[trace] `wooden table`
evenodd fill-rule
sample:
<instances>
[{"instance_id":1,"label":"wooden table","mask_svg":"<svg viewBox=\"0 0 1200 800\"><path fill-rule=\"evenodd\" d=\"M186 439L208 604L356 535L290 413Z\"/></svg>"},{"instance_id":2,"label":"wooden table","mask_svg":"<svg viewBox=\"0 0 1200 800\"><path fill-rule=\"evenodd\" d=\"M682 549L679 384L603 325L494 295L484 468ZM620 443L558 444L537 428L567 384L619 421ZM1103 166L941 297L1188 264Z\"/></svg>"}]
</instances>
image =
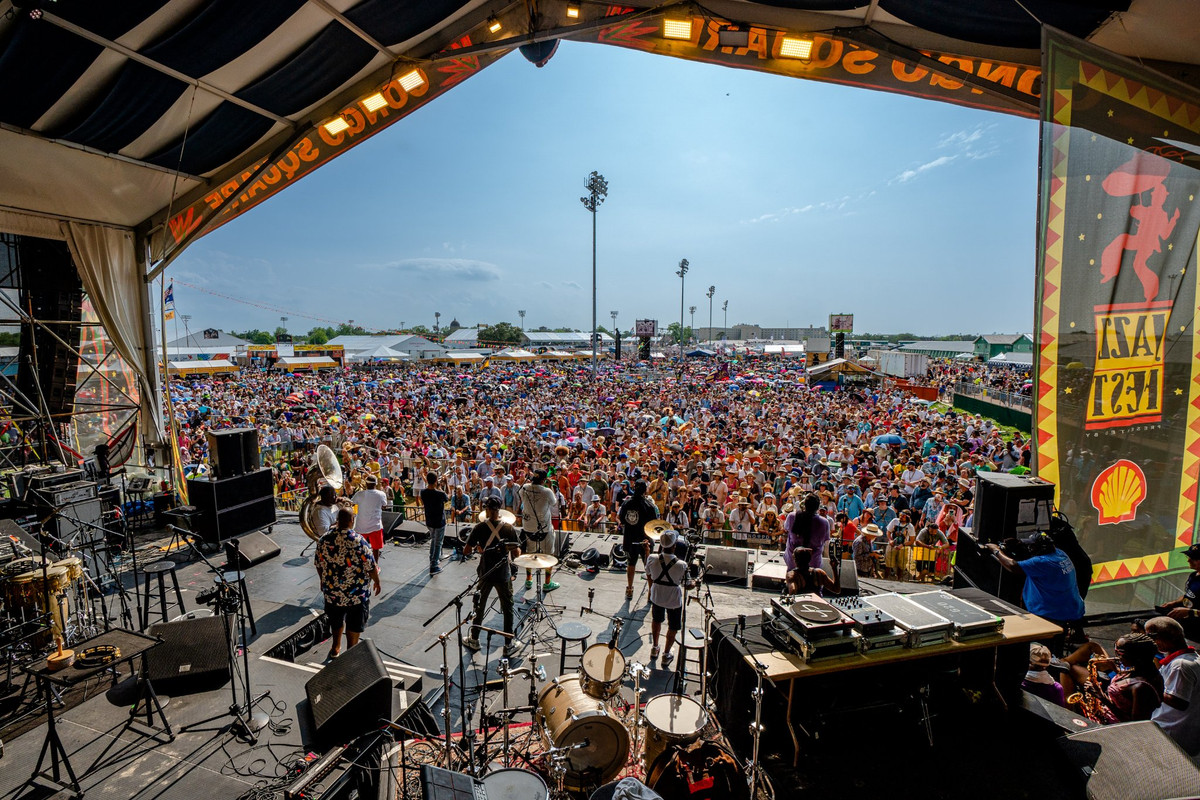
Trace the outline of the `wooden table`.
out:
<instances>
[{"instance_id":1,"label":"wooden table","mask_svg":"<svg viewBox=\"0 0 1200 800\"><path fill-rule=\"evenodd\" d=\"M746 663L757 670L756 663L763 665L765 677L781 688L783 682L787 683L787 706L786 717L795 752L793 766L798 764L801 740L795 728L793 707L796 683L801 680L842 672L955 655L1047 639L1061 632L1061 627L1032 614L1004 615L1004 627L1001 633L917 648L891 648L879 651L822 659L812 664L805 663L799 656L778 650L745 656Z\"/></svg>"}]
</instances>

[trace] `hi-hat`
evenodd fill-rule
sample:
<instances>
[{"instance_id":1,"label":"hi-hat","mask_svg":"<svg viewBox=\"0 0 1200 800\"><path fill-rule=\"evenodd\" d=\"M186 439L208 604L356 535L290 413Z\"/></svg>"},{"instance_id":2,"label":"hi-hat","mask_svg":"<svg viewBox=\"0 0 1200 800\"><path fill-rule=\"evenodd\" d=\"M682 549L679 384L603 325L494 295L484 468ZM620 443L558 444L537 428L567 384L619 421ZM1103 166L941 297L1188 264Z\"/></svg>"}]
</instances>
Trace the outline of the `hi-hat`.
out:
<instances>
[{"instance_id":1,"label":"hi-hat","mask_svg":"<svg viewBox=\"0 0 1200 800\"><path fill-rule=\"evenodd\" d=\"M558 563L558 559L551 555L537 553L539 554L526 554L513 558L513 564L519 567L531 570L548 569L555 567Z\"/></svg>"},{"instance_id":2,"label":"hi-hat","mask_svg":"<svg viewBox=\"0 0 1200 800\"><path fill-rule=\"evenodd\" d=\"M516 521L516 517L514 513L505 509L500 509L498 512L498 521L513 525ZM477 517L479 522L483 522L487 520L487 515L486 510L480 512Z\"/></svg>"}]
</instances>

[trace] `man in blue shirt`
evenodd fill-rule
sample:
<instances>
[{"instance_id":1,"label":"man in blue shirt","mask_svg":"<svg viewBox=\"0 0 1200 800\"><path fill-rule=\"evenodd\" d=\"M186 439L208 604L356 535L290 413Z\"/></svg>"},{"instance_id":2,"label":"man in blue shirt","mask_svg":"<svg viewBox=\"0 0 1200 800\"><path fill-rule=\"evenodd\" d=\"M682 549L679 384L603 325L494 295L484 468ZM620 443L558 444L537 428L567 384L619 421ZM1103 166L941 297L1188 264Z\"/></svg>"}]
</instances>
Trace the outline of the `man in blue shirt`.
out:
<instances>
[{"instance_id":1,"label":"man in blue shirt","mask_svg":"<svg viewBox=\"0 0 1200 800\"><path fill-rule=\"evenodd\" d=\"M861 516L864 507L863 502L858 492L858 486L851 484L838 501L837 510L846 514L851 519L855 519Z\"/></svg>"},{"instance_id":2,"label":"man in blue shirt","mask_svg":"<svg viewBox=\"0 0 1200 800\"><path fill-rule=\"evenodd\" d=\"M1028 556L1018 561L1009 556L993 543L986 545L1005 569L1026 576L1022 598L1025 608L1032 613L1054 622L1063 623L1075 622L1084 616L1085 608L1077 585L1074 565L1066 554L1055 546L1052 539L1045 533L1036 535L1028 545Z\"/></svg>"}]
</instances>

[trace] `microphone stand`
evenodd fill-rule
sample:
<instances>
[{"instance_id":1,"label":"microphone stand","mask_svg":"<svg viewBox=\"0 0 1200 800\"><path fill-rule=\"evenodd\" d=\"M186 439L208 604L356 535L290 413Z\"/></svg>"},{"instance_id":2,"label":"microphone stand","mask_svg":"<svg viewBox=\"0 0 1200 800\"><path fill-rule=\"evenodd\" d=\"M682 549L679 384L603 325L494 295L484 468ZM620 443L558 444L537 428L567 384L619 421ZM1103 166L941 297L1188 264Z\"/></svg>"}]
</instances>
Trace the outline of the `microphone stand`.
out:
<instances>
[{"instance_id":1,"label":"microphone stand","mask_svg":"<svg viewBox=\"0 0 1200 800\"><path fill-rule=\"evenodd\" d=\"M223 619L230 667L232 702L227 713L217 715L181 728L181 733L228 715L236 718L230 729L235 731L238 737L244 739L250 744L258 744L257 732L269 725L269 716L265 712L254 710L257 703L271 694L269 690L251 698L251 687L245 612L239 591L226 580L225 576L204 554L194 541L194 535L174 526L168 526L180 534L189 547L195 552L217 578L217 610ZM239 673L228 611L228 598L235 597L243 661L241 673L244 701L239 704L237 686ZM236 564L239 551L235 543L232 553Z\"/></svg>"},{"instance_id":2,"label":"microphone stand","mask_svg":"<svg viewBox=\"0 0 1200 800\"><path fill-rule=\"evenodd\" d=\"M497 562L492 568L481 574L463 590L423 623L421 627L427 627L451 607L455 608L456 624L450 632L439 635L438 640L441 644L443 657L442 671L444 683L444 720L447 745L446 756L446 769L452 769L450 758L451 751L450 690L447 644L448 636L460 630L465 622L462 615L463 600L467 594L472 593L485 577L489 576L501 566L508 568L509 560L506 558ZM465 668L465 653L461 635L456 637L459 659L459 702L460 720L464 728L463 737L466 741L471 772L474 776L477 772L474 754L474 731L466 731L466 722L467 718L465 694L466 685ZM482 623L482 619L475 619L476 624Z\"/></svg>"},{"instance_id":3,"label":"microphone stand","mask_svg":"<svg viewBox=\"0 0 1200 800\"><path fill-rule=\"evenodd\" d=\"M107 542L107 531L103 525L96 525L92 523L57 511L57 515L79 526L98 531L103 535L104 539L103 547L105 564L116 588L121 610L121 618L128 630L137 630L133 622L131 609L129 603L128 591L116 574ZM108 609L102 586L87 575L85 570L85 577L98 594L104 619L104 628L106 632L110 629ZM131 554L134 567L134 579L135 593L137 590L137 556L131 549ZM93 545L84 545L92 547L94 557L97 548ZM94 559L92 563L97 564L99 559Z\"/></svg>"}]
</instances>

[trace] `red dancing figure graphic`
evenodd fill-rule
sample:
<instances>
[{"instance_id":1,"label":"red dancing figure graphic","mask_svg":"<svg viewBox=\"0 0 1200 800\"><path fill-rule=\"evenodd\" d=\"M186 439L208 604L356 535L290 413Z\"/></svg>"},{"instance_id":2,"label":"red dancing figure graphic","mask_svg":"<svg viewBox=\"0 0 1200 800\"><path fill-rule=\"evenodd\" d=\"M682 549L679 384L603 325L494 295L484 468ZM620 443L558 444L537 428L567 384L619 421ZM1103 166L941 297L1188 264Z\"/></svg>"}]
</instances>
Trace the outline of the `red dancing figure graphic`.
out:
<instances>
[{"instance_id":1,"label":"red dancing figure graphic","mask_svg":"<svg viewBox=\"0 0 1200 800\"><path fill-rule=\"evenodd\" d=\"M1146 301L1151 301L1159 294L1159 277L1148 265L1149 258L1161 252L1161 242L1172 234L1179 215L1178 207L1168 219L1164 206L1168 196L1164 181L1171 171L1169 162L1148 154L1138 154L1105 178L1102 184L1104 191L1113 197L1126 197L1150 192L1150 204L1133 204L1129 212L1136 226L1136 232L1119 234L1103 251L1101 263L1102 284L1119 275L1125 251L1133 251L1133 268L1142 285Z\"/></svg>"}]
</instances>

